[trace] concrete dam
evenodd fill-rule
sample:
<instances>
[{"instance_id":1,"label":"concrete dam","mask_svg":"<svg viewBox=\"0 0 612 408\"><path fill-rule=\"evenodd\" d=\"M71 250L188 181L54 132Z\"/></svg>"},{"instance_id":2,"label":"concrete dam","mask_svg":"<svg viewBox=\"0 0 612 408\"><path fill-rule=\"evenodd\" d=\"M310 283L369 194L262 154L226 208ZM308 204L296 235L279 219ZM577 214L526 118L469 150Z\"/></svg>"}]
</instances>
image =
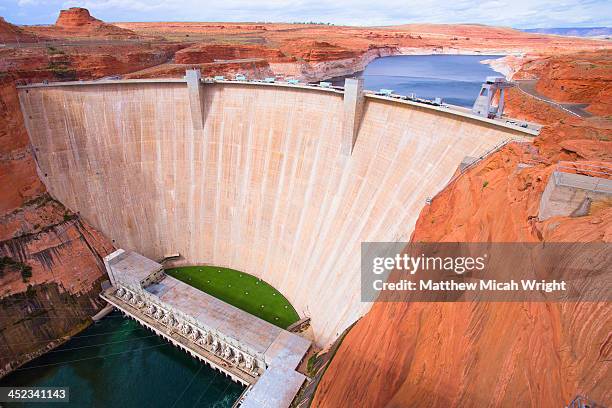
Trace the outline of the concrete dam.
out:
<instances>
[{"instance_id":1,"label":"concrete dam","mask_svg":"<svg viewBox=\"0 0 612 408\"><path fill-rule=\"evenodd\" d=\"M482 118L463 111L363 93L357 81L347 83L346 90L277 83L250 83L235 81L205 81L189 73L185 79L92 81L28 85L19 88L20 102L39 172L51 195L76 212L114 241L115 247L138 252L151 259L162 259L168 254L180 253L179 265L210 264L233 268L260 277L281 291L302 317L310 316L316 344L326 345L369 309L372 304L360 302L360 244L364 241L408 241L417 218L427 199L442 189L466 157L478 157L509 139L528 139L534 131L500 121Z\"/></svg>"}]
</instances>

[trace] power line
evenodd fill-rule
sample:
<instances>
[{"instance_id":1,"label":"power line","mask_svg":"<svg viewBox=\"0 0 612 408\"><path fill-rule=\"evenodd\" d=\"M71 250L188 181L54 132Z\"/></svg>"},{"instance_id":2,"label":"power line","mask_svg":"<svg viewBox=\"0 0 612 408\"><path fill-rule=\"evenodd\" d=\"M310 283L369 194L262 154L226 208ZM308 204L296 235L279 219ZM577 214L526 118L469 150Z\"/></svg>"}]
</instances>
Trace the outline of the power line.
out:
<instances>
[{"instance_id":1,"label":"power line","mask_svg":"<svg viewBox=\"0 0 612 408\"><path fill-rule=\"evenodd\" d=\"M63 365L90 360L101 359L132 353L136 351L147 350L172 345L165 341L164 343L152 346L139 348L120 352L91 357L70 360L66 360L54 363L42 364L30 367L23 367L15 369L14 371L23 371L38 368ZM57 352L80 349L91 347L101 346L120 343L130 341L136 341L145 338L156 337L156 335L151 335L147 336L143 336L133 339L129 339L120 341L101 343L79 347L70 348L62 350L55 350ZM174 408L188 390L204 367L202 363L189 382L171 406L171 408ZM196 401L193 407L197 407L200 401L209 389L218 376L218 371L215 370L214 376L213 376ZM228 382L222 394L224 396L232 382ZM119 332L121 333L135 331L133 330ZM110 334L114 332L106 332ZM90 336L82 336L86 338Z\"/></svg>"},{"instance_id":2,"label":"power line","mask_svg":"<svg viewBox=\"0 0 612 408\"><path fill-rule=\"evenodd\" d=\"M50 306L49 308L33 307L31 308L27 306L23 307L11 305L7 305L2 307L0 307L0 311L10 309L28 312L47 311L45 312L56 310L82 310L93 311L97 309L89 307L87 308L81 307L77 304L72 304L74 305L64 307ZM23 302L24 300L22 299L18 302Z\"/></svg>"},{"instance_id":3,"label":"power line","mask_svg":"<svg viewBox=\"0 0 612 408\"><path fill-rule=\"evenodd\" d=\"M201 399L205 394L208 390L213 382L215 381L218 374L218 371L216 370L213 372L215 373L213 377L206 387L202 392L198 398L193 406L193 408L197 407L197 406Z\"/></svg>"},{"instance_id":4,"label":"power line","mask_svg":"<svg viewBox=\"0 0 612 408\"><path fill-rule=\"evenodd\" d=\"M176 400L174 402L171 407L172 408L174 408L177 403L182 397L187 390L191 385L195 379L202 369L204 365L200 363L201 364L199 368L185 388L183 390Z\"/></svg>"},{"instance_id":5,"label":"power line","mask_svg":"<svg viewBox=\"0 0 612 408\"><path fill-rule=\"evenodd\" d=\"M68 338L69 340L82 338L87 337L101 336L103 335L115 333L128 333L140 330L146 330L142 327L138 327L130 330L118 331L109 331L101 333L96 334L84 335L78 335L73 337L67 336L51 339L28 342L8 343L0 344L0 348L2 346L18 345L29 344L43 343L61 340Z\"/></svg>"},{"instance_id":6,"label":"power line","mask_svg":"<svg viewBox=\"0 0 612 408\"><path fill-rule=\"evenodd\" d=\"M227 396L226 395L227 390L232 383L233 385L233 382L229 381L222 394L219 394L223 397ZM239 395L239 399L240 397L242 395Z\"/></svg>"},{"instance_id":7,"label":"power line","mask_svg":"<svg viewBox=\"0 0 612 408\"><path fill-rule=\"evenodd\" d=\"M94 347L99 347L107 345L114 344L137 341L143 339L154 337L158 337L154 333L154 335L143 336L130 339L127 339L118 341L101 343L83 346L58 349L47 351L43 354L60 353L66 351L76 350ZM24 354L15 355L12 357L26 357L31 353L22 353Z\"/></svg>"},{"instance_id":8,"label":"power line","mask_svg":"<svg viewBox=\"0 0 612 408\"><path fill-rule=\"evenodd\" d=\"M58 314L60 315L50 316L23 316L19 319L25 319L46 318L71 318L69 317L79 318L83 317L88 318L93 317L89 314L76 315L64 314ZM106 316L112 318L125 317L122 315L117 315L115 316ZM7 320L10 318L8 317L0 317L0 319Z\"/></svg>"},{"instance_id":9,"label":"power line","mask_svg":"<svg viewBox=\"0 0 612 408\"><path fill-rule=\"evenodd\" d=\"M132 350L125 351L123 352L113 353L105 355L79 359L63 361L63 362L45 364L29 367L23 367L15 369L14 371L22 371L51 366L54 366L67 364L89 360L104 358L131 353L137 351L145 350L170 345L169 343L164 343L157 345L148 347L144 347Z\"/></svg>"},{"instance_id":10,"label":"power line","mask_svg":"<svg viewBox=\"0 0 612 408\"><path fill-rule=\"evenodd\" d=\"M76 313L81 312L90 315L97 313L104 308L100 309L81 307L77 304L71 306L61 307L50 306L49 308L43 308L37 307L31 308L27 307L11 306L7 305L7 306L0 307L0 313L6 311L10 312L12 310L24 313L26 318L28 314L43 313L51 313L55 314L56 311L73 311ZM65 316L69 316L69 314L65 314Z\"/></svg>"},{"instance_id":11,"label":"power line","mask_svg":"<svg viewBox=\"0 0 612 408\"><path fill-rule=\"evenodd\" d=\"M121 340L112 342L108 342L95 344L83 346L67 348L62 349L58 349L47 352L48 353L54 353L67 351L71 350L75 350L94 347L102 346L127 342L134 341L147 338L156 337L158 336L154 334L153 335L143 336L130 339Z\"/></svg>"},{"instance_id":12,"label":"power line","mask_svg":"<svg viewBox=\"0 0 612 408\"><path fill-rule=\"evenodd\" d=\"M208 390L214 381L215 381L219 371L215 370L214 371L214 375L212 379L211 379L206 387L202 392L192 407L192 408L196 408L198 405L203 396L205 396ZM233 384L233 381L230 380L227 384L224 390L220 395L222 396L226 396L227 388L228 390L229 386Z\"/></svg>"}]
</instances>

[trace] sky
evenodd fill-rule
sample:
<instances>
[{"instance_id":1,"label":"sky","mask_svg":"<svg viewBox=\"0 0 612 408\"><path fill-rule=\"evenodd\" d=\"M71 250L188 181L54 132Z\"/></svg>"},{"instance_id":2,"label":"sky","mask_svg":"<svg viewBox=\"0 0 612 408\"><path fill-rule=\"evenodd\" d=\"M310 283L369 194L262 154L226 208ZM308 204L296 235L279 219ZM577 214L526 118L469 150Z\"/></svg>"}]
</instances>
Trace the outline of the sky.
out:
<instances>
[{"instance_id":1,"label":"sky","mask_svg":"<svg viewBox=\"0 0 612 408\"><path fill-rule=\"evenodd\" d=\"M0 0L0 16L15 24L53 24L60 10L71 7L86 7L92 15L107 22L122 21L246 21L269 22L318 22L342 25L386 25L416 23L475 23L522 28L580 27L612 26L612 0L602 0L476 0L340 0L331 1L315 0L81 0Z\"/></svg>"}]
</instances>

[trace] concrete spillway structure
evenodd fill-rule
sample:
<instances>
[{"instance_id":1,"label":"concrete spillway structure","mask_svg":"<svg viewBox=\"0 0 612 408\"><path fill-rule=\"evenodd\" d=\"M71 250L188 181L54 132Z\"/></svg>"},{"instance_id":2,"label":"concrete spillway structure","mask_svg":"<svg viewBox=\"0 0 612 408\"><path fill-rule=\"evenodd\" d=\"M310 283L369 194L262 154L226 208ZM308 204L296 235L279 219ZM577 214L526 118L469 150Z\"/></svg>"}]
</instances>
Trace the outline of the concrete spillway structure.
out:
<instances>
[{"instance_id":1,"label":"concrete spillway structure","mask_svg":"<svg viewBox=\"0 0 612 408\"><path fill-rule=\"evenodd\" d=\"M139 252L151 259L160 259L167 253L181 253L184 264L212 264L244 271L268 281L287 297L301 316L310 316L317 343L327 344L371 307L360 301L360 242L407 240L426 199L441 190L466 156L477 157L507 139L529 137L529 131L495 121L445 109L370 95L359 99L359 108L348 112L343 91L278 84L226 83L204 83L189 77L185 80L109 81L27 86L19 89L21 105L42 178L51 194L115 241L116 246ZM359 119L359 125L347 124L342 122Z\"/></svg>"}]
</instances>

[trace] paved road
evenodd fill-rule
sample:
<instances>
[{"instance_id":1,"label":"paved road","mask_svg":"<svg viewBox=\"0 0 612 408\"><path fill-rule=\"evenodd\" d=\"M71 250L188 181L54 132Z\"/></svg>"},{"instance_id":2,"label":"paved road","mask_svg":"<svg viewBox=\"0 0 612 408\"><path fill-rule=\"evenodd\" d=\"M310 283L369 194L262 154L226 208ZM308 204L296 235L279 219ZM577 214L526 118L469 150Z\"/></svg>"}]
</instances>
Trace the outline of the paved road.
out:
<instances>
[{"instance_id":1,"label":"paved road","mask_svg":"<svg viewBox=\"0 0 612 408\"><path fill-rule=\"evenodd\" d=\"M557 102L538 93L535 87L538 80L517 80L516 82L519 90L531 96L556 108L578 117L585 118L591 117L593 115L584 109L589 105L588 104L562 103Z\"/></svg>"}]
</instances>

